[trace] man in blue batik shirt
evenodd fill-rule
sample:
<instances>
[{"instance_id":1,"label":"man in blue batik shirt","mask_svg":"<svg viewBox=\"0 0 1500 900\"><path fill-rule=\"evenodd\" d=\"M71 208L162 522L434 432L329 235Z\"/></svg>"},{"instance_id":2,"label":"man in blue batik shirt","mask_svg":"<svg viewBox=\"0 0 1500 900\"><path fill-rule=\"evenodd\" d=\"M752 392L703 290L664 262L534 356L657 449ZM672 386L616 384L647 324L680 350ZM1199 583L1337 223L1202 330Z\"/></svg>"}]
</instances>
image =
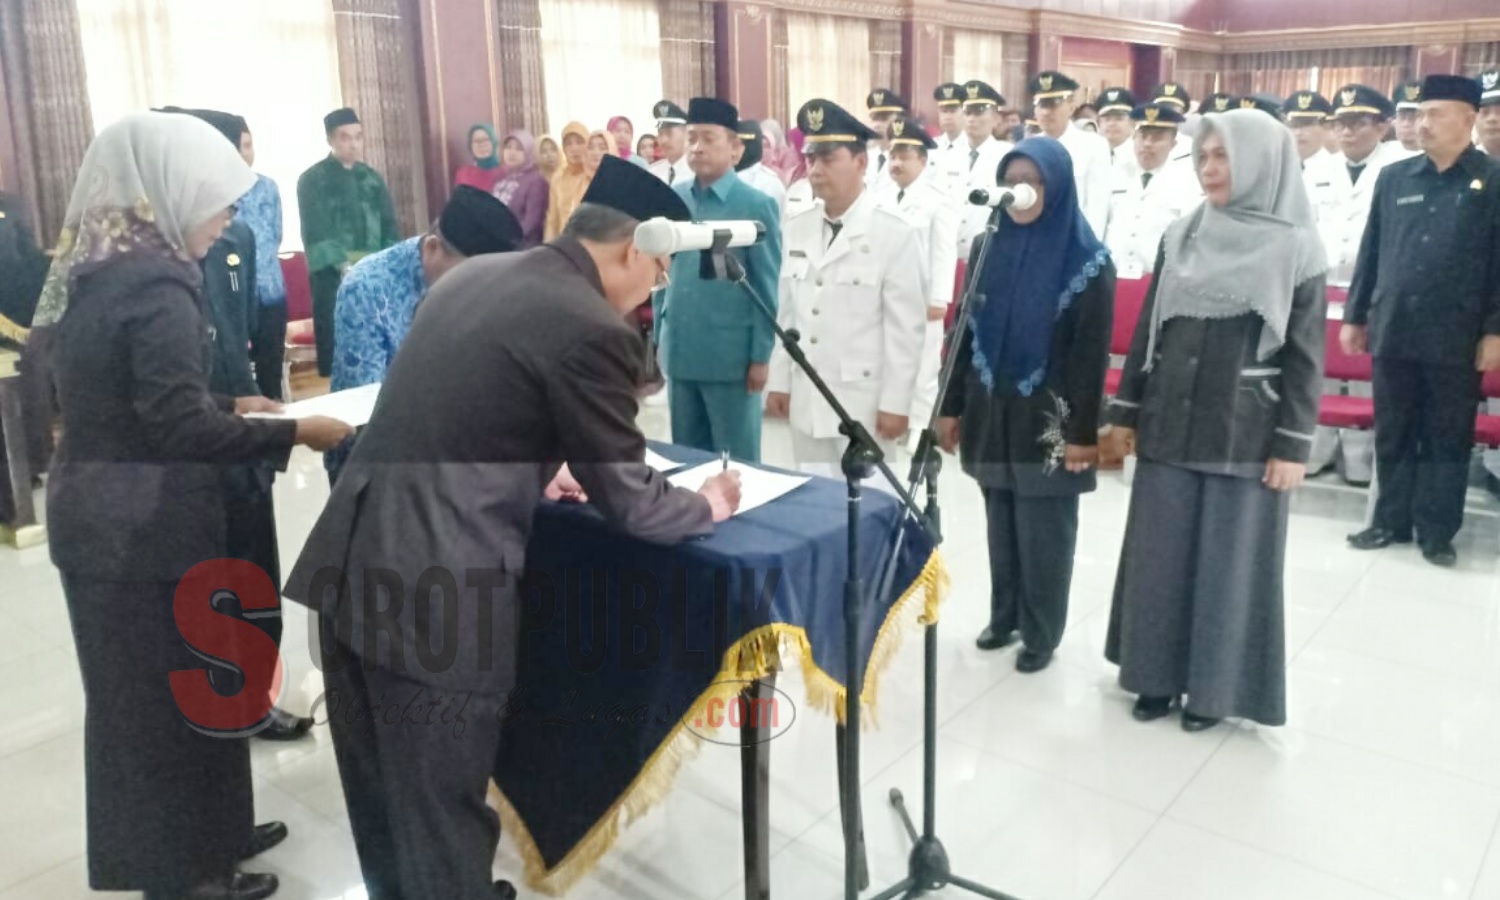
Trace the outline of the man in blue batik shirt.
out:
<instances>
[{"instance_id":1,"label":"man in blue batik shirt","mask_svg":"<svg viewBox=\"0 0 1500 900\"><path fill-rule=\"evenodd\" d=\"M756 462L760 459L762 400L775 339L772 327L737 284L700 278L701 252L685 252L674 258L670 286L654 298L664 368L668 379L673 443L710 451L729 451L735 458ZM764 226L764 237L752 247L733 250L745 268L748 282L775 311L782 258L780 216L776 201L738 178L732 167L740 145L738 112L734 106L714 98L693 98L688 111L688 164L695 178L674 188L687 204L695 221L755 220Z\"/></svg>"},{"instance_id":2,"label":"man in blue batik shirt","mask_svg":"<svg viewBox=\"0 0 1500 900\"><path fill-rule=\"evenodd\" d=\"M420 302L439 278L471 256L514 251L522 241L521 225L506 206L490 194L468 186L457 187L437 222L426 235L409 239L361 260L346 273L337 294L335 310L336 343L330 390L341 391L381 382L410 328ZM353 444L352 439L324 456L331 482L335 480Z\"/></svg>"}]
</instances>

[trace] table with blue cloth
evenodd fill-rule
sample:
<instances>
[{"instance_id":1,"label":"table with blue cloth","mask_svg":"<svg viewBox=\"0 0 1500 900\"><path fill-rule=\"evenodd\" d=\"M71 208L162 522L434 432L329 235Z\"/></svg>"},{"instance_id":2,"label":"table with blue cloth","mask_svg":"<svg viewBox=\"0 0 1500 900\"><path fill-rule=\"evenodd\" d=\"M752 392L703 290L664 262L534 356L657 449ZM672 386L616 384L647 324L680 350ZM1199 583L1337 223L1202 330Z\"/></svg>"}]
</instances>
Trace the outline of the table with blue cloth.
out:
<instances>
[{"instance_id":1,"label":"table with blue cloth","mask_svg":"<svg viewBox=\"0 0 1500 900\"><path fill-rule=\"evenodd\" d=\"M537 514L527 560L516 690L508 704L492 799L522 855L529 886L550 895L562 894L594 867L627 824L665 797L681 765L704 737L738 743L741 736L717 735L701 724L706 712L746 693L763 696L783 659L800 658L808 693L803 705L843 716L846 656L842 597L847 566L847 491L844 482L815 477L789 494L722 524L708 537L665 548L623 535L590 506L545 503ZM911 606L933 621L947 580L939 556L927 534L909 518L890 595L867 600L857 652L865 672L861 703L867 709L876 695L877 677L897 645L901 614ZM874 595L892 552L890 537L901 508L896 497L871 487L862 494L859 558L864 581ZM747 885L764 879L767 744L751 736L745 747ZM719 458L680 446L654 445L656 452L688 468Z\"/></svg>"}]
</instances>

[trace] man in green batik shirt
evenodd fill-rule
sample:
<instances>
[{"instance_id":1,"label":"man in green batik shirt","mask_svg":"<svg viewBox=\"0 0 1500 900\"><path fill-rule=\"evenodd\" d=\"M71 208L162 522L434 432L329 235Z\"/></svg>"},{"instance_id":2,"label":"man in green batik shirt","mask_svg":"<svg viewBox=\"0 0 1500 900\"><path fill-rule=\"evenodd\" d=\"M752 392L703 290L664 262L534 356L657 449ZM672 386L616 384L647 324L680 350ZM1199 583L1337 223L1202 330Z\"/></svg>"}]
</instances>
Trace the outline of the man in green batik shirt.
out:
<instances>
[{"instance_id":1,"label":"man in green batik shirt","mask_svg":"<svg viewBox=\"0 0 1500 900\"><path fill-rule=\"evenodd\" d=\"M335 299L345 269L365 256L396 244L400 239L391 196L381 175L361 161L364 149L363 128L354 110L346 108L331 113L323 119L331 154L302 174L297 189L302 235L310 274L319 375L329 377L334 357L335 327L334 321Z\"/></svg>"}]
</instances>

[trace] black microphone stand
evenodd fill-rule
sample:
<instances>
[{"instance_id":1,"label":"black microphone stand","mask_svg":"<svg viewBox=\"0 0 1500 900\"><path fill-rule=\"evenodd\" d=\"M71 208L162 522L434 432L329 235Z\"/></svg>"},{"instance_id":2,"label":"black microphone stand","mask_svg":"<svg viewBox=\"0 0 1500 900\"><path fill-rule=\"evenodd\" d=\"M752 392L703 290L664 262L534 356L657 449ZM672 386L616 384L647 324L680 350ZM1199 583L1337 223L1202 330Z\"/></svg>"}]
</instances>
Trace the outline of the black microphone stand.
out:
<instances>
[{"instance_id":1,"label":"black microphone stand","mask_svg":"<svg viewBox=\"0 0 1500 900\"><path fill-rule=\"evenodd\" d=\"M890 790L890 800L913 843L907 877L871 900L892 900L897 897L914 898L951 884L977 895L995 900L1012 900L1016 898L953 874L943 842L936 835L937 643L937 621L927 622L924 639L924 703L923 830L919 836L899 788ZM958 356L957 342L963 340L975 307L984 305L988 298L977 291L992 239L998 229L1005 204L995 208L989 220L952 328L954 345L948 348L941 371L939 389L928 423L921 434L910 472L910 491L914 493L919 482L925 482L926 514L930 529L937 532L936 543L941 543L941 513L938 497L938 475L942 466L934 428L951 385ZM906 535L898 522L891 535L892 555L878 588L888 591L895 575L895 564Z\"/></svg>"},{"instance_id":2,"label":"black microphone stand","mask_svg":"<svg viewBox=\"0 0 1500 900\"><path fill-rule=\"evenodd\" d=\"M849 440L841 464L847 487L847 568L843 597L846 654L845 683L845 736L840 777L845 849L845 900L858 900L863 857L859 769L861 704L864 674L857 654L862 607L868 593L859 569L859 522L863 481L878 471L895 490L905 510L896 517L895 527L899 532L908 514L937 541L936 530L915 502L911 491L903 487L884 459L884 453L864 425L851 416L801 349L799 333L781 328L775 312L748 281L742 263L726 250L732 235L726 230L716 233L714 247L703 252L700 269L703 276L727 279L741 287L770 325L790 358L804 373L840 420L840 432ZM882 578L887 590L893 574ZM894 573L894 558L887 571Z\"/></svg>"}]
</instances>

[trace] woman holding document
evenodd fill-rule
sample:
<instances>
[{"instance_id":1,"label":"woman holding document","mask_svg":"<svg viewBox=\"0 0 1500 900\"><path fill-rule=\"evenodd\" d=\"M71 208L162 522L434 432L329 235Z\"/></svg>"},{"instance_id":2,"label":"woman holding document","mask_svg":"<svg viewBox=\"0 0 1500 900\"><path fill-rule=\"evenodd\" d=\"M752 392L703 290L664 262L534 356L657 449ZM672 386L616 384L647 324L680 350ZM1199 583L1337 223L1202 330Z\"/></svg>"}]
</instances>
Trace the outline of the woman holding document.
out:
<instances>
[{"instance_id":1,"label":"woman holding document","mask_svg":"<svg viewBox=\"0 0 1500 900\"><path fill-rule=\"evenodd\" d=\"M62 575L85 692L89 882L96 891L144 891L150 900L187 897L261 898L277 890L275 876L239 874L237 864L286 837L284 826L255 827L247 741L207 734L190 725L169 687L169 672L204 668L185 643L173 610L180 580L195 565L226 556L225 516L217 466L265 459L284 467L294 443L327 450L349 434L349 426L329 418L259 422L238 416L235 401L208 393L210 334L198 264L231 220L231 206L254 185L255 176L223 135L195 117L150 112L127 117L98 135L85 157L35 323L54 332L50 347L64 426L48 495L51 556ZM212 615L201 626L232 643L234 620Z\"/></svg>"}]
</instances>

